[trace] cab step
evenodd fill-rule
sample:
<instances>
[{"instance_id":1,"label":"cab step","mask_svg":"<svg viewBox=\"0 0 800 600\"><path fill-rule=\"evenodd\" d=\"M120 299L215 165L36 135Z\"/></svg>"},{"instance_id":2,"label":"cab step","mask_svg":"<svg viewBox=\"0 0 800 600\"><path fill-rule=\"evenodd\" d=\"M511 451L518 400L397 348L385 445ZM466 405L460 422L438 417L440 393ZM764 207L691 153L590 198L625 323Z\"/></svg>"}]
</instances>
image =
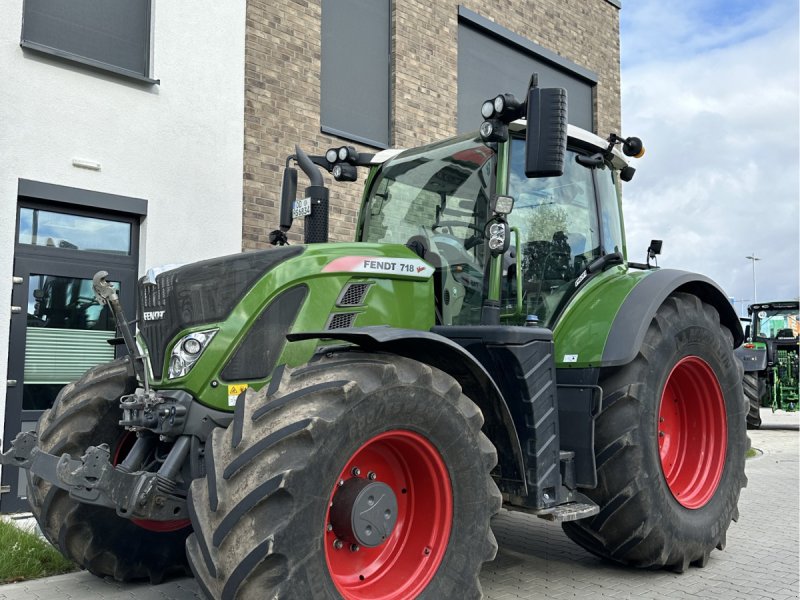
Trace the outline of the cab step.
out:
<instances>
[{"instance_id":1,"label":"cab step","mask_svg":"<svg viewBox=\"0 0 800 600\"><path fill-rule=\"evenodd\" d=\"M587 499L583 501L566 503L534 513L540 518L555 522L562 522L579 520L596 515L599 511L599 506Z\"/></svg>"}]
</instances>

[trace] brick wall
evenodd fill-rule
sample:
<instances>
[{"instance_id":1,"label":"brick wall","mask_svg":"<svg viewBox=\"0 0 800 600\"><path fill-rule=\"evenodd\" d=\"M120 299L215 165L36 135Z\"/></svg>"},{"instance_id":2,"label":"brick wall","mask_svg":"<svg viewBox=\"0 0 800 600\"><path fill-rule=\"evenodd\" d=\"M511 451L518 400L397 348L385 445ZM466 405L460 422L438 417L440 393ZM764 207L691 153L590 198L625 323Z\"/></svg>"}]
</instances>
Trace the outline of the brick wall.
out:
<instances>
[{"instance_id":1,"label":"brick wall","mask_svg":"<svg viewBox=\"0 0 800 600\"><path fill-rule=\"evenodd\" d=\"M458 5L463 6L595 73L599 76L595 101L595 118L598 133L604 136L611 131L619 131L620 115L619 46L619 10L606 0L476 0L446 1L393 0L391 37L392 51L391 77L392 81L391 146L412 147L456 134ZM269 232L277 227L282 168L297 143L307 152L321 154L328 148L346 143L368 152L372 149L320 133L320 26L321 10L319 0L287 0L280 2L247 0L245 70L244 220L242 249L266 248ZM356 183L331 186L330 241L352 241L364 175ZM294 224L288 238L293 242L302 241L302 219ZM299 195L307 183L302 173L299 178Z\"/></svg>"}]
</instances>

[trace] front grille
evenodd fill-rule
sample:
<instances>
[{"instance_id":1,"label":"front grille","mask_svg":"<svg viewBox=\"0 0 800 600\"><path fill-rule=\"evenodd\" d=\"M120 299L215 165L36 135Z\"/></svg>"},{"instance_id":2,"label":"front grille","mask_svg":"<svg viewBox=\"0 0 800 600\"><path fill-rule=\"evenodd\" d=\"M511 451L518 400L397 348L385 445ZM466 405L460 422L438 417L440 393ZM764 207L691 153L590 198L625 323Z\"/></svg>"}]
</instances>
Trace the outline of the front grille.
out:
<instances>
[{"instance_id":1,"label":"front grille","mask_svg":"<svg viewBox=\"0 0 800 600\"><path fill-rule=\"evenodd\" d=\"M195 325L218 322L225 320L247 291L266 273L280 263L302 253L304 249L301 245L284 248L234 255L199 262L161 273L157 276L155 285L142 278L139 283L138 327L149 351L154 376L159 380L162 376L167 343L182 330Z\"/></svg>"},{"instance_id":2,"label":"front grille","mask_svg":"<svg viewBox=\"0 0 800 600\"><path fill-rule=\"evenodd\" d=\"M272 370L286 343L286 334L291 328L302 306L308 291L307 285L299 285L284 292L274 299L255 321L230 360L219 375L223 381L239 381L265 379Z\"/></svg>"}]
</instances>

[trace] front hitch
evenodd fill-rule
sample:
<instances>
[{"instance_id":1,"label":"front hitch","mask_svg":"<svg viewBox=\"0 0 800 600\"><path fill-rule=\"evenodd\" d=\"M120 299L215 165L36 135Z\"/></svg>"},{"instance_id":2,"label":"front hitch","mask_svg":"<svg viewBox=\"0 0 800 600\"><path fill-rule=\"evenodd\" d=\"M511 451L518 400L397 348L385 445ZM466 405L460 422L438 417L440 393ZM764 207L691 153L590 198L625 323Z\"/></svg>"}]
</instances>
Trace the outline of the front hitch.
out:
<instances>
[{"instance_id":1,"label":"front hitch","mask_svg":"<svg viewBox=\"0 0 800 600\"><path fill-rule=\"evenodd\" d=\"M172 494L167 478L159 473L141 471L132 473L111 464L109 445L90 446L79 460L74 459L68 454L56 456L41 450L37 444L38 439L36 432L21 432L11 443L11 447L7 452L0 454L0 465L8 465L26 469L30 486L30 476L37 476L54 485L69 492L71 497L83 503L113 508L120 517L164 521L171 521L188 518L185 498ZM188 448L188 437L182 436L174 446L165 463L180 464ZM175 452L183 455L170 460Z\"/></svg>"}]
</instances>

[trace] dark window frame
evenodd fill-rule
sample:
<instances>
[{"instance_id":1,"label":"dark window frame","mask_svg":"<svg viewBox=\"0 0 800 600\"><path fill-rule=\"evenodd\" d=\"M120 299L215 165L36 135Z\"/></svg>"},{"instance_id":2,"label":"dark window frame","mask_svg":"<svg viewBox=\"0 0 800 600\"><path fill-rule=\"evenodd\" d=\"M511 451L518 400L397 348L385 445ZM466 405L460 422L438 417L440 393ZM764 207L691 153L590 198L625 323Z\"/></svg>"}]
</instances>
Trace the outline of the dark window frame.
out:
<instances>
[{"instance_id":1,"label":"dark window frame","mask_svg":"<svg viewBox=\"0 0 800 600\"><path fill-rule=\"evenodd\" d=\"M117 65L81 55L64 49L53 47L39 41L26 38L25 18L29 0L24 0L20 44L23 49L73 64L79 64L99 72L108 73L141 83L152 85L160 84L160 80L151 78L152 64L152 0L146 0L145 18L147 25L144 32L144 70L140 73Z\"/></svg>"}]
</instances>

